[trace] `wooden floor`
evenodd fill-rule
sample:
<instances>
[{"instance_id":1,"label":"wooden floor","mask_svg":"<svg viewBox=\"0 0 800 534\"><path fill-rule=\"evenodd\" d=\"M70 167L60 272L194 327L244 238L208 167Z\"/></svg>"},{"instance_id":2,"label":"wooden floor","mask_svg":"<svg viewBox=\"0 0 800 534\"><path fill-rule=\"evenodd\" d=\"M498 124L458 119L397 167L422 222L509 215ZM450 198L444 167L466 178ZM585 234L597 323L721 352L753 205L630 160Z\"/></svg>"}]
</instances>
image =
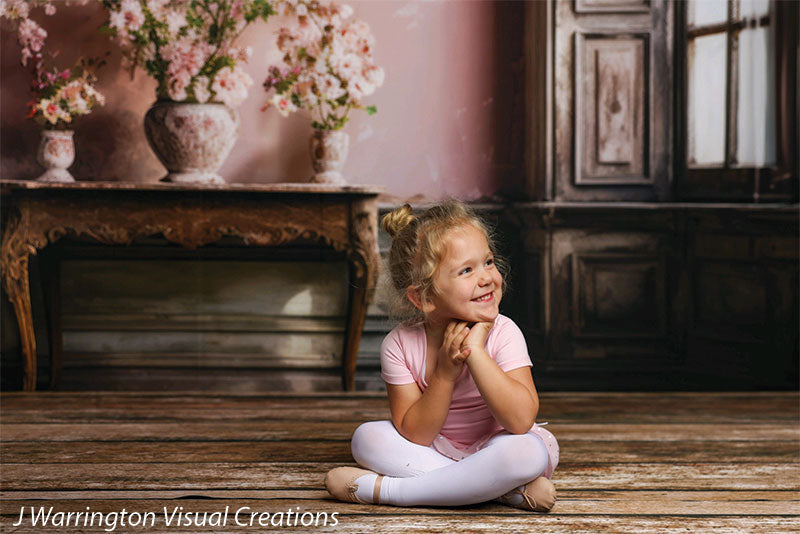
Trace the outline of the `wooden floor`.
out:
<instances>
[{"instance_id":1,"label":"wooden floor","mask_svg":"<svg viewBox=\"0 0 800 534\"><path fill-rule=\"evenodd\" d=\"M716 532L800 532L800 397L795 393L643 394L543 393L539 421L548 421L561 446L561 462L554 476L560 499L551 514L533 514L495 504L455 508L399 508L341 504L330 499L322 486L324 473L334 465L352 464L348 440L359 423L388 417L386 402L382 394L242 395L115 393L6 393L0 399L0 438L2 445L0 532L105 532L117 512L117 532L256 532L293 530L297 532L549 532ZM61 512L101 512L106 523L99 525L100 514L94 515L95 526L81 525L58 528L31 525L30 508ZM196 526L164 522L164 509L181 511L206 513L206 526ZM233 513L245 507L267 519L267 526L238 526ZM153 512L155 526L131 526L137 515ZM22 507L26 513L21 525L14 527ZM228 508L227 526L218 524ZM238 519L249 521L251 515L241 512ZM303 527L314 517L320 524Z\"/></svg>"}]
</instances>

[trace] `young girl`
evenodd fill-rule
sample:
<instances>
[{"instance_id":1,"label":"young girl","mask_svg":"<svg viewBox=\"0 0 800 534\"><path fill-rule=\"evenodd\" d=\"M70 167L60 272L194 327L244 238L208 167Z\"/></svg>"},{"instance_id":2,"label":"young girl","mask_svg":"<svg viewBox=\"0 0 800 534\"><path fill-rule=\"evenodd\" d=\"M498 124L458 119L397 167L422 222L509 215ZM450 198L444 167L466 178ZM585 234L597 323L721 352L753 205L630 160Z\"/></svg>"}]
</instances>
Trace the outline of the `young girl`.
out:
<instances>
[{"instance_id":1,"label":"young girl","mask_svg":"<svg viewBox=\"0 0 800 534\"><path fill-rule=\"evenodd\" d=\"M559 448L553 435L534 423L538 410L538 398L530 370L531 362L521 330L508 318L498 314L503 285L486 225L472 212L459 202L449 201L415 216L408 204L383 217L382 226L393 238L389 259L392 285L412 317L389 333L381 347L382 378L386 381L392 420L364 423L354 433L351 446L354 459L365 468L341 467L331 470L324 479L328 492L341 501L405 506L424 505L452 506L479 503L495 499L518 508L547 512L555 505L556 491L550 480L558 462Z\"/></svg>"}]
</instances>

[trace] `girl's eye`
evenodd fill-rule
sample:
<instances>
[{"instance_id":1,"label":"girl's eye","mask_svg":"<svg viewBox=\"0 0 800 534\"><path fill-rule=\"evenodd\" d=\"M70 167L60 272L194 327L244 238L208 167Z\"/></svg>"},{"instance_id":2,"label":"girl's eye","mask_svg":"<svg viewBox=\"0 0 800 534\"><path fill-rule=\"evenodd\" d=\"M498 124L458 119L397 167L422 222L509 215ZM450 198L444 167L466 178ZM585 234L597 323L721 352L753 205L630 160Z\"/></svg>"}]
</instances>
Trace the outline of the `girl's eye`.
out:
<instances>
[{"instance_id":1,"label":"girl's eye","mask_svg":"<svg viewBox=\"0 0 800 534\"><path fill-rule=\"evenodd\" d=\"M468 268L461 269L463 270L459 272L460 276L462 274L465 274L471 272L471 268L467 267Z\"/></svg>"},{"instance_id":2,"label":"girl's eye","mask_svg":"<svg viewBox=\"0 0 800 534\"><path fill-rule=\"evenodd\" d=\"M491 258L486 261L486 265L493 265L494 263L494 262L493 258Z\"/></svg>"}]
</instances>

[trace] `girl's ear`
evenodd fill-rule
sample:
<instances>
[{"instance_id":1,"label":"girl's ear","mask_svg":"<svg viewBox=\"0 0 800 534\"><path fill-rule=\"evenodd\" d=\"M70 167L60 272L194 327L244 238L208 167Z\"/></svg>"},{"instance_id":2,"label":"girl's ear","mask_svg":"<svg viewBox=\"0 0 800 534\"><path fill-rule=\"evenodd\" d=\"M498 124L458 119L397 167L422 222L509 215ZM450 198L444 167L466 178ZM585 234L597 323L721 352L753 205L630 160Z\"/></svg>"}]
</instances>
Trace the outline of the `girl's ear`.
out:
<instances>
[{"instance_id":1,"label":"girl's ear","mask_svg":"<svg viewBox=\"0 0 800 534\"><path fill-rule=\"evenodd\" d=\"M422 302L420 293L418 289L413 286L409 286L406 290L406 295L408 299L415 307L421 311L423 310Z\"/></svg>"},{"instance_id":2,"label":"girl's ear","mask_svg":"<svg viewBox=\"0 0 800 534\"><path fill-rule=\"evenodd\" d=\"M423 299L419 289L413 286L409 286L406 290L406 295L409 301L418 309L424 313L430 313L435 307L432 301L428 299Z\"/></svg>"}]
</instances>

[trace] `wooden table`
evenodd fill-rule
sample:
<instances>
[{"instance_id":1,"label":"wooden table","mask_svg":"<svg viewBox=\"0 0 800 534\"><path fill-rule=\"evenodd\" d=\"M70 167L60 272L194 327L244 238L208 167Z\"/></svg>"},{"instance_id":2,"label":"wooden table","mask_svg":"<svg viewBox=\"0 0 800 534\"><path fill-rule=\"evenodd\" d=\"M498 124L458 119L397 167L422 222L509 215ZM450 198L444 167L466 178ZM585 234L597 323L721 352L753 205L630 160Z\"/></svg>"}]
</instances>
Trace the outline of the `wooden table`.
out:
<instances>
[{"instance_id":1,"label":"wooden table","mask_svg":"<svg viewBox=\"0 0 800 534\"><path fill-rule=\"evenodd\" d=\"M139 239L160 235L170 242L192 250L215 242L225 237L236 237L246 247L274 247L288 245L319 245L344 254L348 260L350 276L347 322L343 355L343 385L346 390L353 390L358 349L369 299L373 294L379 267L377 239L377 196L382 190L372 186L333 186L317 184L275 184L263 185L229 184L218 186L100 182L81 182L69 184L53 184L25 181L0 181L4 227L0 257L3 286L15 310L21 338L25 391L36 389L36 350L29 281L29 257L65 236L110 245L132 245ZM53 363L57 366L61 350L60 327L50 332Z\"/></svg>"}]
</instances>

